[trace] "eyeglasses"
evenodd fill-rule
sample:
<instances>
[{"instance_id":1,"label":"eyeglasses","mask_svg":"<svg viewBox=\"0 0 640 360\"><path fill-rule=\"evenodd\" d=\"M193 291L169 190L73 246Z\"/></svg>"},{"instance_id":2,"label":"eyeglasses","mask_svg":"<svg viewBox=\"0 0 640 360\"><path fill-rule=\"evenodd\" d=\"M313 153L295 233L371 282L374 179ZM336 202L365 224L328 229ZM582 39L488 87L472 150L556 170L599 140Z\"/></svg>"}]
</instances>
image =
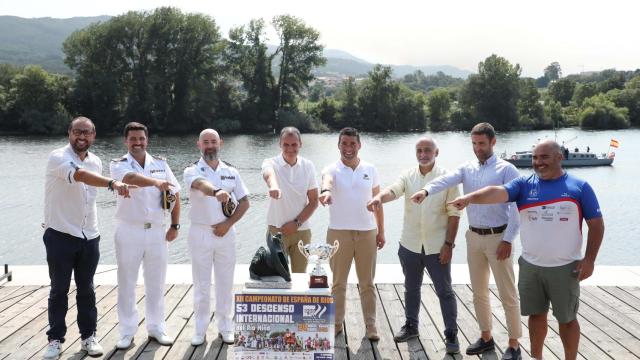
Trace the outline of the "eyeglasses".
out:
<instances>
[{"instance_id":1,"label":"eyeglasses","mask_svg":"<svg viewBox=\"0 0 640 360\"><path fill-rule=\"evenodd\" d=\"M72 129L71 132L74 136L78 136L83 135L87 136L92 135L95 133L95 130L91 129Z\"/></svg>"}]
</instances>

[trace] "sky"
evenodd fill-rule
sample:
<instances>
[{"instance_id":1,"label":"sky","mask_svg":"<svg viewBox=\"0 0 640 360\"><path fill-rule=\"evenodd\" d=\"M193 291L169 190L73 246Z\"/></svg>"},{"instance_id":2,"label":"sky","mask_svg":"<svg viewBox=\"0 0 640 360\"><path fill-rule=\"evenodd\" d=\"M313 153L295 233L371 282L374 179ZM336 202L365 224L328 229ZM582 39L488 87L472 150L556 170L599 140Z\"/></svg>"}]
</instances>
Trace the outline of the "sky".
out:
<instances>
[{"instance_id":1,"label":"sky","mask_svg":"<svg viewBox=\"0 0 640 360\"><path fill-rule=\"evenodd\" d=\"M564 75L586 71L597 71L610 68L621 70L634 70L640 67L640 27L637 16L640 12L640 2L616 0L599 1L543 0L531 1L509 0L417 0L370 1L340 0L310 1L306 0L145 0L141 1L129 0L92 1L88 0L0 0L0 15L12 15L29 18L38 17L65 18L79 16L118 15L130 10L149 10L162 6L175 6L186 12L204 13L213 17L225 35L231 27L242 25L255 18L272 19L275 15L288 14L298 17L321 33L321 41L327 48L343 50L371 63L418 65L449 65L475 72L480 61L494 53L512 62L520 64L523 76L540 77L546 66L555 61L559 62ZM276 43L275 35L271 33L271 43Z\"/></svg>"}]
</instances>

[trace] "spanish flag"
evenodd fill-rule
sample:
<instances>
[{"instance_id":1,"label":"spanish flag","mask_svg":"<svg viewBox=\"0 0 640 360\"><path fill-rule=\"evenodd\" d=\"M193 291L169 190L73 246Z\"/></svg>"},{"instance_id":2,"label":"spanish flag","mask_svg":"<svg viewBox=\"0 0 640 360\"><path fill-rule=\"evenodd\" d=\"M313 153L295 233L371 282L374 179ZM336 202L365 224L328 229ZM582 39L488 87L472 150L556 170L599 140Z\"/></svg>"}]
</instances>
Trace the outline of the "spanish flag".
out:
<instances>
[{"instance_id":1,"label":"spanish flag","mask_svg":"<svg viewBox=\"0 0 640 360\"><path fill-rule=\"evenodd\" d=\"M610 143L610 147L618 148L619 146L619 142L615 139L611 139Z\"/></svg>"}]
</instances>

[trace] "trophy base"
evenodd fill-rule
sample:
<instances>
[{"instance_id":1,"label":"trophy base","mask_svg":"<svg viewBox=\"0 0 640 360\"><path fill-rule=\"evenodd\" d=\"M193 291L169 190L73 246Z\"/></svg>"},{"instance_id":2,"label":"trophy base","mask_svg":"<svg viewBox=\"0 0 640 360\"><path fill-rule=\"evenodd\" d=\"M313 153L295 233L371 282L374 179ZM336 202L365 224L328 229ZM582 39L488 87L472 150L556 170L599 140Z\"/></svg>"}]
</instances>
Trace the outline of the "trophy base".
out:
<instances>
[{"instance_id":1,"label":"trophy base","mask_svg":"<svg viewBox=\"0 0 640 360\"><path fill-rule=\"evenodd\" d=\"M328 288L328 277L325 275L310 275L309 286L311 288Z\"/></svg>"}]
</instances>

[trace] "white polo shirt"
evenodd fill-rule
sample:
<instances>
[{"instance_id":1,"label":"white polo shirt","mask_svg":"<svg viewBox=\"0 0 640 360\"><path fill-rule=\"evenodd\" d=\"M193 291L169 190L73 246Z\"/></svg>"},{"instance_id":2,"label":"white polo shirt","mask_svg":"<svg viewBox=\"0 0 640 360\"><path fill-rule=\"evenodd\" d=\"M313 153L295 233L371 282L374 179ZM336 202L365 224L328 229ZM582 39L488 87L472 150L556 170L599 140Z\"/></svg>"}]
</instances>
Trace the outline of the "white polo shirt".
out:
<instances>
[{"instance_id":1,"label":"white polo shirt","mask_svg":"<svg viewBox=\"0 0 640 360\"><path fill-rule=\"evenodd\" d=\"M336 230L353 230L366 231L378 228L373 213L366 210L366 205L372 198L372 189L380 184L378 174L374 166L361 160L355 171L342 163L341 159L322 170L322 175L328 174L332 175L334 180L333 188L331 189L332 203L329 208L330 214L330 221L329 228Z\"/></svg>"},{"instance_id":2,"label":"white polo shirt","mask_svg":"<svg viewBox=\"0 0 640 360\"><path fill-rule=\"evenodd\" d=\"M189 213L189 217L192 223L203 225L214 225L222 222L227 219L222 212L221 203L213 196L204 195L201 191L191 188L192 183L198 179L203 179L211 183L215 187L223 190L232 195L235 199L240 200L249 194L248 190L240 177L238 170L220 160L216 169L211 168L201 157L197 162L188 167L184 171L184 181L185 185L189 190L189 197L191 204L191 208Z\"/></svg>"},{"instance_id":3,"label":"white polo shirt","mask_svg":"<svg viewBox=\"0 0 640 360\"><path fill-rule=\"evenodd\" d=\"M100 174L102 173L102 164L100 159L89 151L83 162L68 144L63 147L55 150L50 153L47 164L45 186L44 228L50 228L80 238L93 239L99 236L96 202L97 188L81 182L76 182L73 177L77 169L82 168Z\"/></svg>"},{"instance_id":4,"label":"white polo shirt","mask_svg":"<svg viewBox=\"0 0 640 360\"><path fill-rule=\"evenodd\" d=\"M281 191L281 199L276 199L270 198L267 216L267 224L278 228L290 221L294 220L308 203L307 191L318 188L315 167L310 161L302 157L298 156L296 162L293 166L289 165L281 154L276 157L265 159L262 164L262 175L269 169L273 169ZM298 228L301 230L309 229L308 221L306 221Z\"/></svg>"},{"instance_id":5,"label":"white polo shirt","mask_svg":"<svg viewBox=\"0 0 640 360\"><path fill-rule=\"evenodd\" d=\"M138 224L148 223L157 224L163 224L165 217L165 211L162 207L162 193L156 186L148 186L130 190L130 198L125 198L121 196L117 197L116 219L120 221ZM177 194L181 189L178 182L165 159L160 157L152 156L146 152L144 167L141 167L131 154L129 153L120 158L112 160L110 164L110 169L111 177L121 182L128 173L138 173L147 177L168 181L174 185L171 189L172 193ZM167 210L166 215L171 211Z\"/></svg>"}]
</instances>

